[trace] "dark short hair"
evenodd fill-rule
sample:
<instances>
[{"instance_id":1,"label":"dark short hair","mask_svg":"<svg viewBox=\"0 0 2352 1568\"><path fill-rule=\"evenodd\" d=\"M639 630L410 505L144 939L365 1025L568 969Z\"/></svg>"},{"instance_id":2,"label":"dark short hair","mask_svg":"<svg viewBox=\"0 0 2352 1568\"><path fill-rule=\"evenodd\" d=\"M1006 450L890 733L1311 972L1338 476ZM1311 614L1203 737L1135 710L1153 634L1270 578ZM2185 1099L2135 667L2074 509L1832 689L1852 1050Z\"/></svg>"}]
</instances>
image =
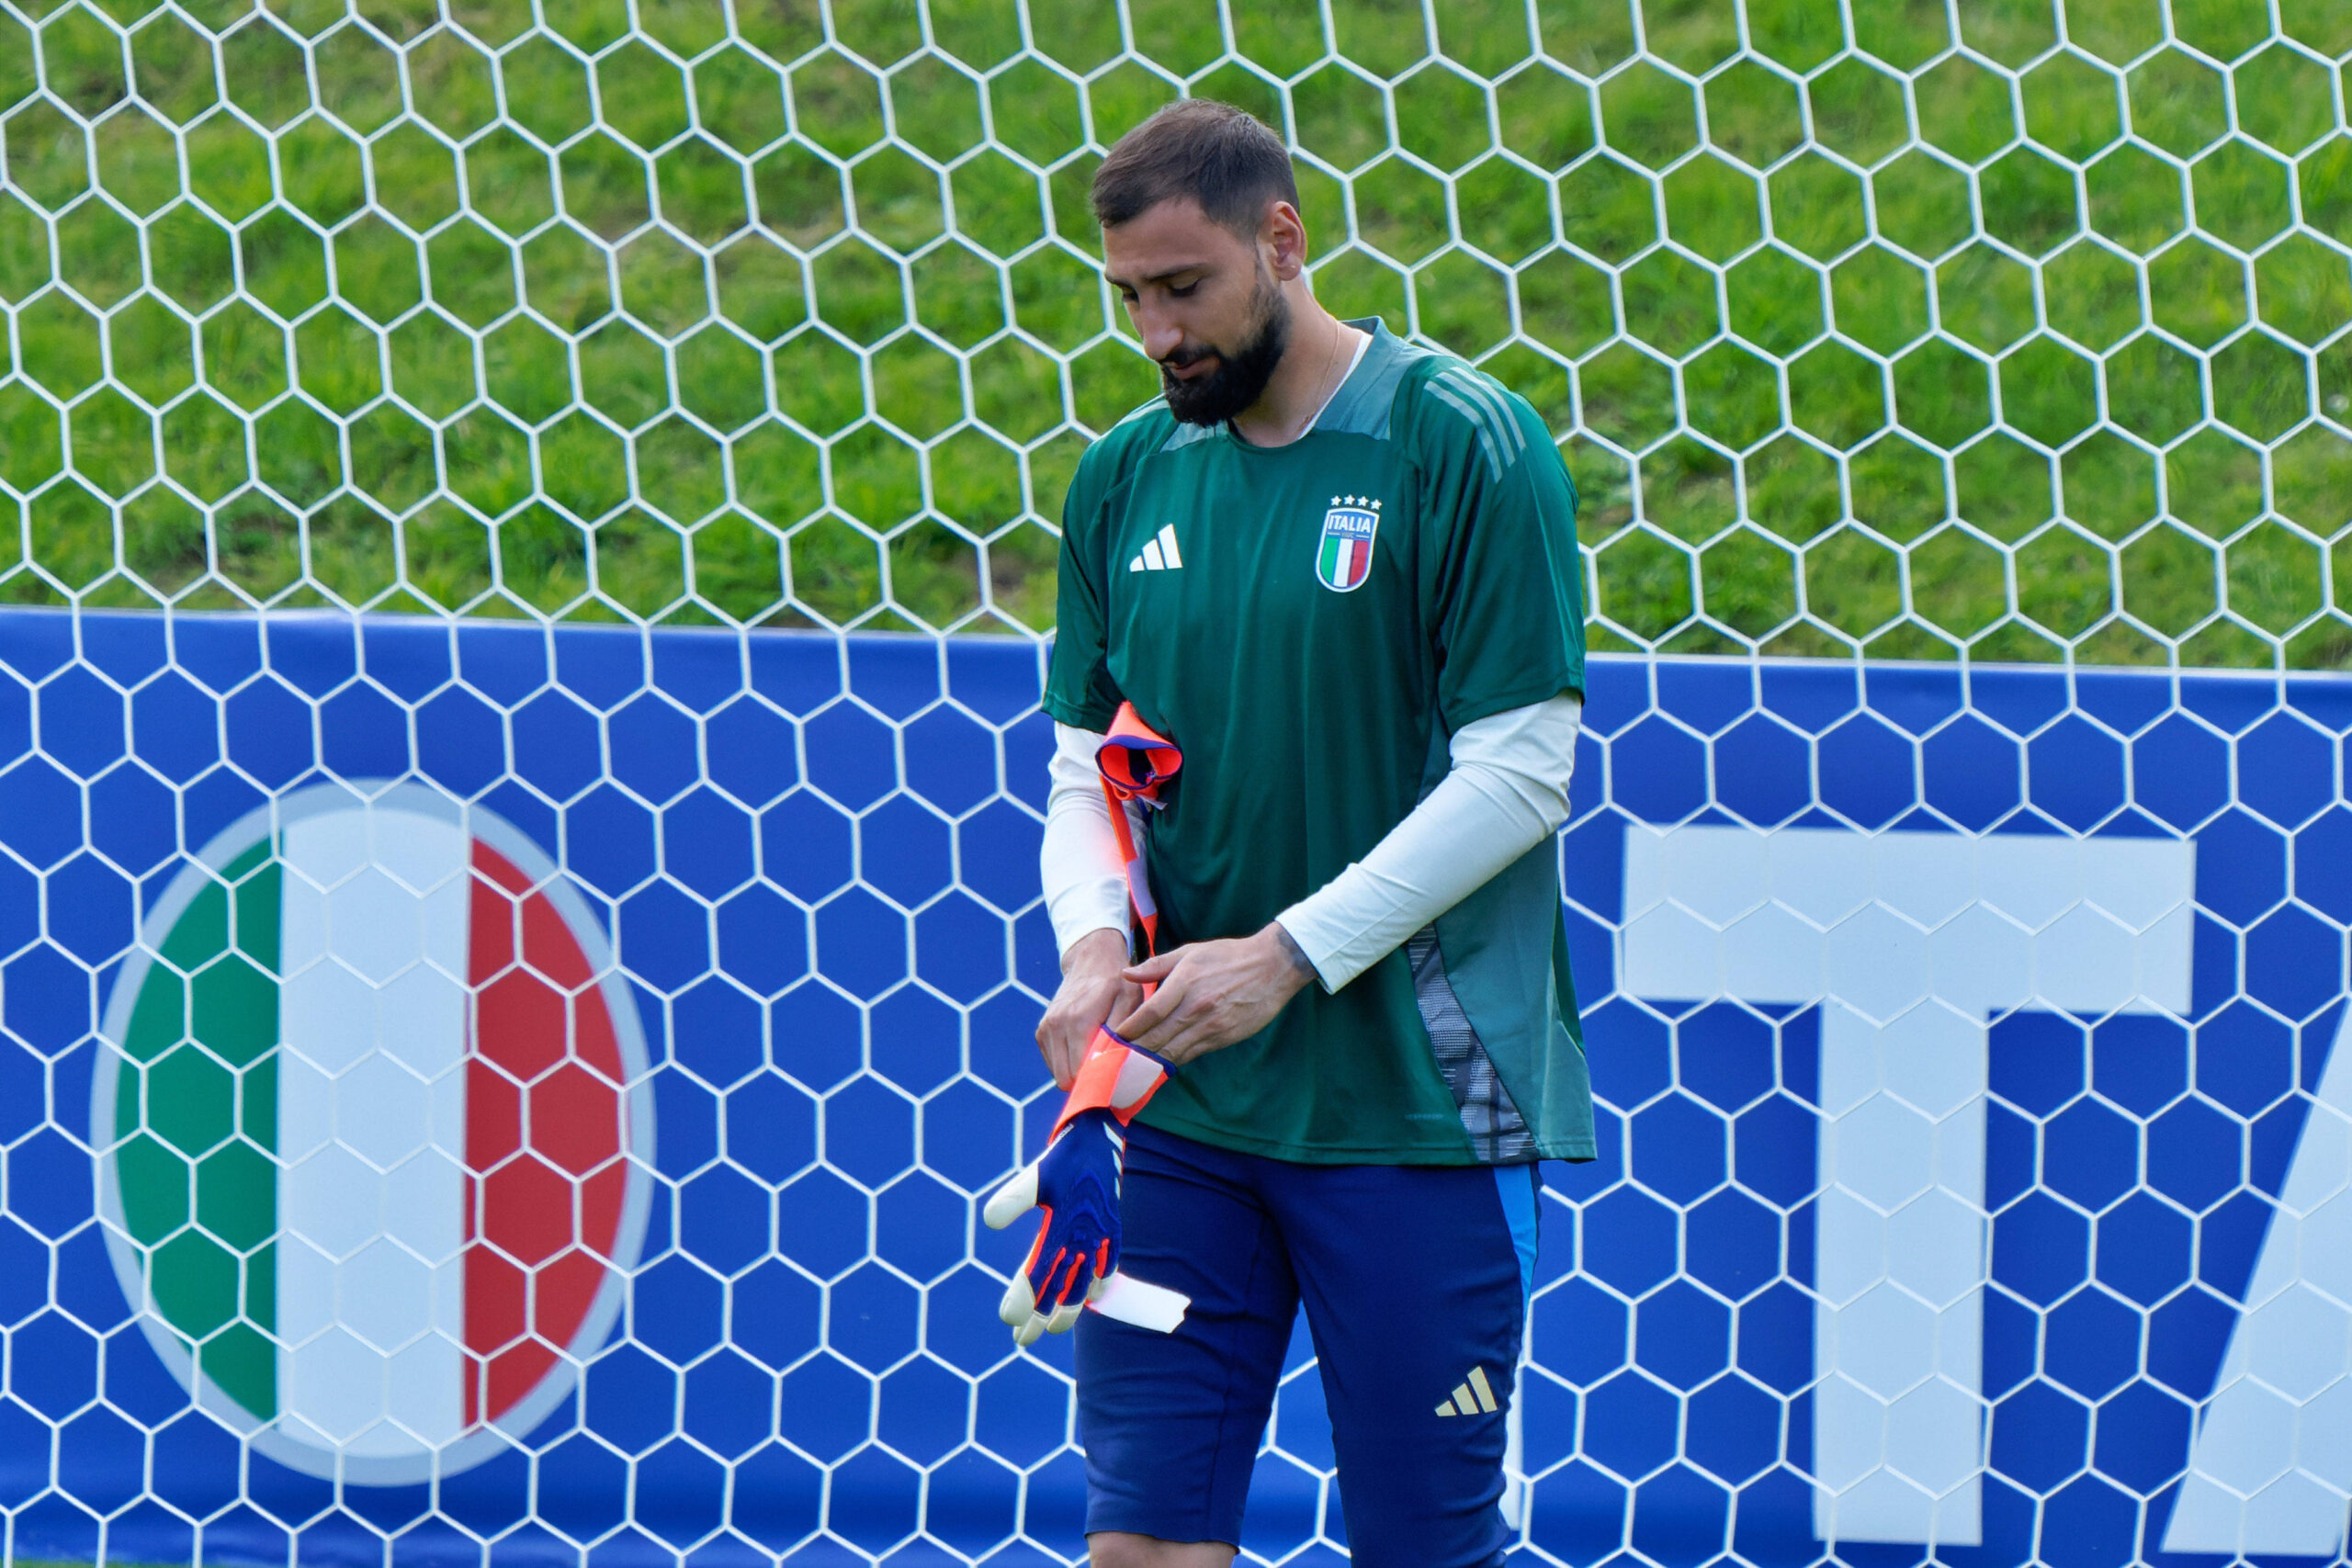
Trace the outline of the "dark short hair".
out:
<instances>
[{"instance_id":1,"label":"dark short hair","mask_svg":"<svg viewBox=\"0 0 2352 1568\"><path fill-rule=\"evenodd\" d=\"M1121 138L1093 175L1090 197L1098 223L1109 228L1127 221L1166 200L1194 199L1211 220L1246 238L1255 236L1269 207L1278 199L1297 206L1297 187L1288 152L1278 134L1243 109L1214 100L1190 97L1170 103Z\"/></svg>"}]
</instances>

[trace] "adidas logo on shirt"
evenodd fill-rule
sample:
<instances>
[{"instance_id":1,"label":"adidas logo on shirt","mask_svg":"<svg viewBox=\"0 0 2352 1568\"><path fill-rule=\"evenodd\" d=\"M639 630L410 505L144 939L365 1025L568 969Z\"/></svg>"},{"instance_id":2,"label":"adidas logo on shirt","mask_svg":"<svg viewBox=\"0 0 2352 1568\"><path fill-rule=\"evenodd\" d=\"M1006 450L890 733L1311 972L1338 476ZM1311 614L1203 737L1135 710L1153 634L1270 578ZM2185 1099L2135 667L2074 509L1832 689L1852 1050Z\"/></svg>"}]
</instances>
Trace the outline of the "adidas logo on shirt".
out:
<instances>
[{"instance_id":1,"label":"adidas logo on shirt","mask_svg":"<svg viewBox=\"0 0 2352 1568\"><path fill-rule=\"evenodd\" d=\"M1131 560L1127 570L1131 571L1182 570L1182 564L1172 524L1162 527L1155 538L1146 543L1140 553Z\"/></svg>"},{"instance_id":2,"label":"adidas logo on shirt","mask_svg":"<svg viewBox=\"0 0 2352 1568\"><path fill-rule=\"evenodd\" d=\"M1452 1398L1437 1404L1436 1415L1442 1417L1494 1413L1499 1408L1483 1368L1474 1366L1464 1382L1455 1388Z\"/></svg>"}]
</instances>

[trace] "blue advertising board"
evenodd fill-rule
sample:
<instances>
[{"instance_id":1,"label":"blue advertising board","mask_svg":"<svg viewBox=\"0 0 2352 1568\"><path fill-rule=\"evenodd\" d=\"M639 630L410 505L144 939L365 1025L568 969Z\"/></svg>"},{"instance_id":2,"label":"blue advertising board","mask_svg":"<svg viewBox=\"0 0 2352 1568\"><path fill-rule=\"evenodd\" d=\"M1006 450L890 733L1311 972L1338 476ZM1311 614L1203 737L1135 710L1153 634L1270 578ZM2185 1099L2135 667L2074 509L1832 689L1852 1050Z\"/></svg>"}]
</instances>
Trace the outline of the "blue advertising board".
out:
<instances>
[{"instance_id":1,"label":"blue advertising board","mask_svg":"<svg viewBox=\"0 0 2352 1568\"><path fill-rule=\"evenodd\" d=\"M1015 1351L993 1308L1023 1238L979 1228L974 1201L1036 1145L1055 1107L1030 1035L1057 972L1035 870L1051 727L1036 709L1043 650L1012 641L17 611L0 615L0 1499L11 1557L233 1562L1062 1562L1083 1557L1067 1341ZM1544 1235L1506 1504L1534 1562L2119 1565L2247 1556L2341 1561L2352 1498L2352 1053L2340 1051L2352 886L2346 678L1611 658L1595 661L1562 872L1603 1140L1598 1161L1544 1168ZM1302 1333L1253 1486L1246 1552L1262 1562L1338 1561L1345 1543L1319 1388Z\"/></svg>"}]
</instances>

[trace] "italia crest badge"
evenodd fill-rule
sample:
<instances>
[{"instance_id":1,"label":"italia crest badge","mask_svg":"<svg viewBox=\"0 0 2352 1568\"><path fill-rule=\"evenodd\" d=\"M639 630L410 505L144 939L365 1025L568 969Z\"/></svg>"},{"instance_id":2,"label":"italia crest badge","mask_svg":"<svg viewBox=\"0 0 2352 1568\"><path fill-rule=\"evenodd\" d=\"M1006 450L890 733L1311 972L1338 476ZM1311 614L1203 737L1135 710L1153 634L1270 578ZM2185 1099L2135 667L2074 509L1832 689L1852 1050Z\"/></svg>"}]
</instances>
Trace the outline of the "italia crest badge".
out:
<instances>
[{"instance_id":1,"label":"italia crest badge","mask_svg":"<svg viewBox=\"0 0 2352 1568\"><path fill-rule=\"evenodd\" d=\"M1372 498L1333 497L1323 524L1317 557L1317 578L1327 588L1342 593L1360 587L1369 575L1382 502Z\"/></svg>"}]
</instances>

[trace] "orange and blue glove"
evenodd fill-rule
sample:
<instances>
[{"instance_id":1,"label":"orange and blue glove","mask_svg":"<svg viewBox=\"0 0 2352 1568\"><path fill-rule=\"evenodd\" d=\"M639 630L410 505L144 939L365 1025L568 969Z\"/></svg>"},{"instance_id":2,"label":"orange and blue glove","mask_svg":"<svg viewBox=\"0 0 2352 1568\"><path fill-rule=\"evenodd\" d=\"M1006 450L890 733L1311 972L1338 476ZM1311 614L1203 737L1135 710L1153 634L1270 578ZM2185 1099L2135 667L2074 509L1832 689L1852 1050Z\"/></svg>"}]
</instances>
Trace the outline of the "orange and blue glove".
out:
<instances>
[{"instance_id":1,"label":"orange and blue glove","mask_svg":"<svg viewBox=\"0 0 2352 1568\"><path fill-rule=\"evenodd\" d=\"M1009 1284L999 1312L1022 1347L1046 1333L1062 1333L1072 1325L1089 1301L1102 1294L1118 1265L1121 1237L1120 1193L1124 1165L1125 1127L1169 1076L1170 1065L1151 1053L1127 1044L1106 1028L1098 1030L1043 1155L995 1190L982 1211L985 1224L1001 1230L1033 1208L1043 1210L1043 1224L1026 1261Z\"/></svg>"},{"instance_id":2,"label":"orange and blue glove","mask_svg":"<svg viewBox=\"0 0 2352 1568\"><path fill-rule=\"evenodd\" d=\"M1043 1224L1026 1262L1009 1284L999 1311L1021 1347L1071 1327L1089 1301L1102 1298L1118 1267L1121 1235L1120 1196L1125 1148L1124 1129L1169 1076L1171 1065L1152 1053L1131 1045L1106 1028L1097 1028L1042 1156L994 1191L982 1210L986 1224L1000 1231L1034 1207L1043 1211ZM1148 952L1157 952L1158 916L1124 806L1132 800L1148 811L1163 807L1162 790L1182 767L1182 752L1123 703L1096 756L1136 919Z\"/></svg>"}]
</instances>

